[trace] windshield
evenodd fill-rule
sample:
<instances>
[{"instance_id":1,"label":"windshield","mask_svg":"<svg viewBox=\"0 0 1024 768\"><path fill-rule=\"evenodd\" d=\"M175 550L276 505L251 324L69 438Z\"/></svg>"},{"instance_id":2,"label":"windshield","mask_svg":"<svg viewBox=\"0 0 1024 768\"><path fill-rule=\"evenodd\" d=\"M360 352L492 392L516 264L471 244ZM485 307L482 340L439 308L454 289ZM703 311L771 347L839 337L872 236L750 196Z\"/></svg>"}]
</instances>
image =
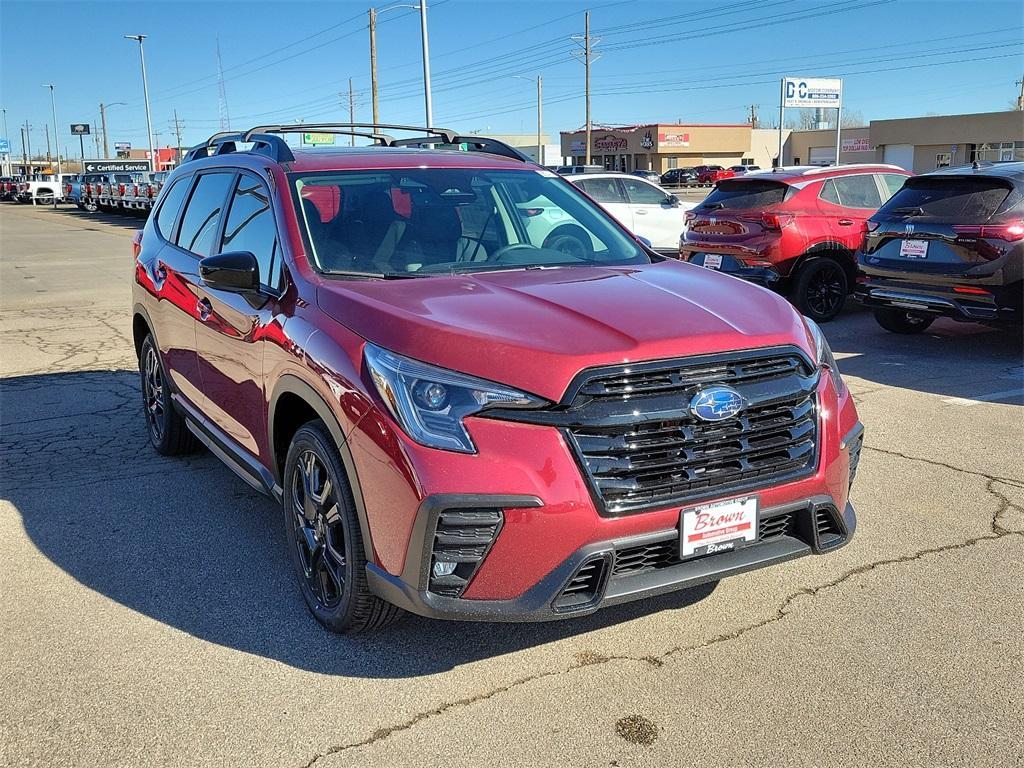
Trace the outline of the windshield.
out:
<instances>
[{"instance_id":1,"label":"windshield","mask_svg":"<svg viewBox=\"0 0 1024 768\"><path fill-rule=\"evenodd\" d=\"M416 168L408 169L317 173L292 176L296 198L316 266L323 272L410 277L488 270L583 265L625 265L651 262L646 253L600 209L563 180L547 171Z\"/></svg>"}]
</instances>

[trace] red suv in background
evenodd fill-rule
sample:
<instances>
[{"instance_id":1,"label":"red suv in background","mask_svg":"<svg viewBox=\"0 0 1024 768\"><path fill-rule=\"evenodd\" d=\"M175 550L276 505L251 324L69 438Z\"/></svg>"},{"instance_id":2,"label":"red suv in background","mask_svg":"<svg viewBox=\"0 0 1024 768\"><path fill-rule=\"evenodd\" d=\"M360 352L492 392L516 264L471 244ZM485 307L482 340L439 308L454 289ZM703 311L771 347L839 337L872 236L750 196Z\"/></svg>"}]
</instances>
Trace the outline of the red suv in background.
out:
<instances>
[{"instance_id":1,"label":"red suv in background","mask_svg":"<svg viewBox=\"0 0 1024 768\"><path fill-rule=\"evenodd\" d=\"M770 292L654 253L569 182L492 139L429 128L409 140L382 134L399 126L304 125L218 135L193 150L169 177L134 249L133 328L149 437L158 453L183 453L200 440L244 480L281 503L287 550L303 597L317 620L333 631L359 631L384 624L403 609L431 617L484 620L542 620L572 616L842 546L853 536L856 516L847 498L863 440L856 409L819 327ZM311 130L354 135L375 141L374 146L315 150L292 149L279 135ZM554 239L528 226L524 205L539 198L575 231Z\"/></svg>"},{"instance_id":2,"label":"red suv in background","mask_svg":"<svg viewBox=\"0 0 1024 768\"><path fill-rule=\"evenodd\" d=\"M710 185L720 180L737 176L734 170L724 168L718 165L700 165L693 168L697 175L697 183L701 184Z\"/></svg>"},{"instance_id":3,"label":"red suv in background","mask_svg":"<svg viewBox=\"0 0 1024 768\"><path fill-rule=\"evenodd\" d=\"M848 165L833 167L794 167L757 172L721 181L701 203L686 213L687 227L680 241L679 258L786 292L802 313L820 323L838 316L849 293L853 291L857 270L855 255L864 242L869 217L898 190L911 174L893 165Z\"/></svg>"}]
</instances>

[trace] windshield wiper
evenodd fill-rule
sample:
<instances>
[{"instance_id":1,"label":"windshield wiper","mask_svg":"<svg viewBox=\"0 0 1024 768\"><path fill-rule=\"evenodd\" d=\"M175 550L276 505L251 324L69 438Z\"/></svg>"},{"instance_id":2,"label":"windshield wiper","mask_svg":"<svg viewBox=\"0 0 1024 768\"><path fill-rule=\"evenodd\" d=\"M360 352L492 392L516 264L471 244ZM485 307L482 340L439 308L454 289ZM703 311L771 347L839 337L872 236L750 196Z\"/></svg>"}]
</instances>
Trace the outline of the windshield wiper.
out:
<instances>
[{"instance_id":1,"label":"windshield wiper","mask_svg":"<svg viewBox=\"0 0 1024 768\"><path fill-rule=\"evenodd\" d=\"M924 215L924 211L921 207L913 206L892 209L892 213L901 214L908 216L919 216Z\"/></svg>"},{"instance_id":2,"label":"windshield wiper","mask_svg":"<svg viewBox=\"0 0 1024 768\"><path fill-rule=\"evenodd\" d=\"M431 275L427 273L395 272L369 272L336 270L324 270L324 273L330 276L363 278L368 279L381 279L388 280L409 279L425 277L430 277Z\"/></svg>"}]
</instances>

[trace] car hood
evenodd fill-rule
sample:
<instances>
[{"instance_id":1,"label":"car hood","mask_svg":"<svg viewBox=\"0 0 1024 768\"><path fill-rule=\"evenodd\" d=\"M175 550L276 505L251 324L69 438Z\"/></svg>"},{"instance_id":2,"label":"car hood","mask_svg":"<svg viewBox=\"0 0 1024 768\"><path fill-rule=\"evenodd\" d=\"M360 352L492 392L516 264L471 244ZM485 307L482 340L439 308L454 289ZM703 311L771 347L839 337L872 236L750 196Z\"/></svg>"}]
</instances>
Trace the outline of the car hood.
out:
<instances>
[{"instance_id":1,"label":"car hood","mask_svg":"<svg viewBox=\"0 0 1024 768\"><path fill-rule=\"evenodd\" d=\"M813 357L800 315L784 300L766 289L695 266L671 260L637 267L584 267L520 270L400 280L358 280L325 278L318 289L318 302L322 311L369 341L403 355L522 389L550 400L560 399L574 375L589 367L795 343Z\"/></svg>"}]
</instances>

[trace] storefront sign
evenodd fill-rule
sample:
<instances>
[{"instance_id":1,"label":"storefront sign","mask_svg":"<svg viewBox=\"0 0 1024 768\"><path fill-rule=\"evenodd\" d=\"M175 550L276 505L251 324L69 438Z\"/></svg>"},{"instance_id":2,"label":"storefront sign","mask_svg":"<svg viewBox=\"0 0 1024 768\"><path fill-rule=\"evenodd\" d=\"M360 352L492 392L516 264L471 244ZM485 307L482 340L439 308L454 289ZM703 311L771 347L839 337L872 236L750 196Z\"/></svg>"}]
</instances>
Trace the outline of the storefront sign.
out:
<instances>
[{"instance_id":1,"label":"storefront sign","mask_svg":"<svg viewBox=\"0 0 1024 768\"><path fill-rule=\"evenodd\" d=\"M652 135L649 129L643 136L640 143L641 148L648 150L652 149L654 147L654 143Z\"/></svg>"},{"instance_id":2,"label":"storefront sign","mask_svg":"<svg viewBox=\"0 0 1024 768\"><path fill-rule=\"evenodd\" d=\"M582 154L586 151L585 142L581 140L575 140L570 143L570 153L574 155Z\"/></svg>"},{"instance_id":3,"label":"storefront sign","mask_svg":"<svg viewBox=\"0 0 1024 768\"><path fill-rule=\"evenodd\" d=\"M599 137L594 140L594 148L598 150L607 151L614 151L625 150L628 145L628 140L624 137L620 137L609 134L602 137Z\"/></svg>"},{"instance_id":4,"label":"storefront sign","mask_svg":"<svg viewBox=\"0 0 1024 768\"><path fill-rule=\"evenodd\" d=\"M783 107L788 108L840 108L842 100L842 79L836 79L786 77L783 82Z\"/></svg>"},{"instance_id":5,"label":"storefront sign","mask_svg":"<svg viewBox=\"0 0 1024 768\"><path fill-rule=\"evenodd\" d=\"M659 133L658 142L660 147L688 147L690 144L690 133Z\"/></svg>"},{"instance_id":6,"label":"storefront sign","mask_svg":"<svg viewBox=\"0 0 1024 768\"><path fill-rule=\"evenodd\" d=\"M871 151L870 140L867 138L848 138L841 141L841 152L860 152Z\"/></svg>"},{"instance_id":7,"label":"storefront sign","mask_svg":"<svg viewBox=\"0 0 1024 768\"><path fill-rule=\"evenodd\" d=\"M310 132L302 134L302 143L305 145L333 145L335 142L335 134L327 133Z\"/></svg>"},{"instance_id":8,"label":"storefront sign","mask_svg":"<svg viewBox=\"0 0 1024 768\"><path fill-rule=\"evenodd\" d=\"M114 142L114 147L115 151L120 151L126 152L131 150L131 142Z\"/></svg>"}]
</instances>

